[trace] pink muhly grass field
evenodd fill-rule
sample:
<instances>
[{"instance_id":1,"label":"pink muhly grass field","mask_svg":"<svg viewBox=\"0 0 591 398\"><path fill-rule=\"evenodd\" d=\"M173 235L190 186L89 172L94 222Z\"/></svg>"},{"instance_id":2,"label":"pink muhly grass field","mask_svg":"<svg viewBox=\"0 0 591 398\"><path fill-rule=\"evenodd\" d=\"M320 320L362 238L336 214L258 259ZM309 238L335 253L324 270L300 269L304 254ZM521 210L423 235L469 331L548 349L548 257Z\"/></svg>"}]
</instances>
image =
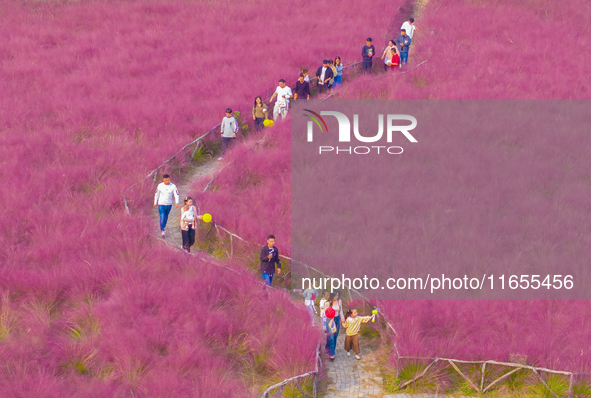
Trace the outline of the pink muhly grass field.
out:
<instances>
[{"instance_id":1,"label":"pink muhly grass field","mask_svg":"<svg viewBox=\"0 0 591 398\"><path fill-rule=\"evenodd\" d=\"M215 222L251 242L263 244L269 234L274 234L281 254L289 255L291 251L291 180L290 129L289 120L265 129L265 140L259 144L254 146L262 137L257 135L229 151L224 161L231 162L216 178L206 193L196 196L202 212L211 213ZM193 185L193 191L200 192L208 181L199 181Z\"/></svg>"},{"instance_id":2,"label":"pink muhly grass field","mask_svg":"<svg viewBox=\"0 0 591 398\"><path fill-rule=\"evenodd\" d=\"M429 61L410 73L384 78L379 75L359 78L344 85L339 98L589 98L591 68L586 55L580 53L585 46L589 29L588 21L591 11L587 2L577 1L556 2L544 1L522 4L506 1L459 2L434 0L429 3L421 19L416 22L419 27L407 70L425 60ZM591 311L587 302L506 301L434 302L402 301L380 303L399 334L397 342L401 355L420 356L438 356L462 359L490 359L509 361L514 355L525 356L528 364L572 371L590 371L589 326ZM225 204L234 203L234 210L219 217L220 222L247 238L263 240L270 219L278 220L273 231L281 231L288 219L283 217L286 202L282 202L283 195L272 192L275 184L287 188L289 173L281 174L282 167L276 167L278 175L269 172L267 160L289 155L289 150L279 146L274 154L264 154L245 148L237 149L233 164L226 168L218 178L220 190L205 194L201 200L219 212ZM561 50L557 51L553 39L556 33L561 39ZM256 182L246 186L240 182L248 178ZM241 198L247 198L248 204L238 204ZM251 201L258 195L265 202ZM272 133L282 134L275 126Z\"/></svg>"},{"instance_id":3,"label":"pink muhly grass field","mask_svg":"<svg viewBox=\"0 0 591 398\"><path fill-rule=\"evenodd\" d=\"M478 99L513 98L543 99L547 98L566 99L585 99L591 97L591 66L589 54L580 50L588 46L591 29L589 22L591 14L591 4L583 0L569 0L563 1L541 0L522 2L507 0L478 0L474 1L430 0L420 18L415 21L417 28L410 50L409 65L401 70L410 70L423 61L427 62L408 73L372 80L367 78L358 80L343 91L342 98L470 98Z\"/></svg>"},{"instance_id":4,"label":"pink muhly grass field","mask_svg":"<svg viewBox=\"0 0 591 398\"><path fill-rule=\"evenodd\" d=\"M226 106L248 113L255 95L269 96L281 77L293 84L302 67L308 67L312 75L322 59L340 55L345 63L357 62L366 36L382 37L399 5L380 0L372 8L356 2L320 21L310 16L312 7L331 10L342 4L335 1L278 3L270 1L238 4L232 1L204 2L24 2L2 1L0 35L0 173L6 185L0 200L0 293L1 299L0 338L0 390L5 397L128 397L186 396L205 397L256 396L262 385L313 369L318 332L310 327L308 314L295 308L285 293L261 289L260 276L237 275L165 247L151 236L156 229L151 217L152 186L128 192L132 217L123 216L122 193L185 144L220 122ZM258 222L270 202L263 202L248 220L238 225L224 211L245 213L249 209L241 202L237 209L220 208L219 219L231 227L244 227L252 236L266 234L273 221ZM281 205L279 234L288 242L289 179L279 177L281 192L272 200ZM257 159L257 165L286 172L289 157L273 155L270 147L287 148L286 142L268 140L269 160Z\"/></svg>"},{"instance_id":5,"label":"pink muhly grass field","mask_svg":"<svg viewBox=\"0 0 591 398\"><path fill-rule=\"evenodd\" d=\"M591 305L586 301L402 301L400 302L381 302L385 314L398 333L396 340L400 356L427 357L439 357L470 360L485 360L510 361L516 357L524 358L527 364L559 370L578 372L589 372L591 360L591 315ZM396 354L392 353L390 359L393 363L397 362Z\"/></svg>"}]
</instances>

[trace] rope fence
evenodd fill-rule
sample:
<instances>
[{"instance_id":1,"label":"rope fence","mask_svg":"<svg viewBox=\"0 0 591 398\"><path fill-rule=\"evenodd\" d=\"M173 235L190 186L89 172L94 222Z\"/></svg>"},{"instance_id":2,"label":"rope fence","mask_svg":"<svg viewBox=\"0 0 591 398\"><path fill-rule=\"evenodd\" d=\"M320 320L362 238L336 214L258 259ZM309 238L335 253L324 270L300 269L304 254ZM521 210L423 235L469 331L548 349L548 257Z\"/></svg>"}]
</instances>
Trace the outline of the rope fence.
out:
<instances>
[{"instance_id":1,"label":"rope fence","mask_svg":"<svg viewBox=\"0 0 591 398\"><path fill-rule=\"evenodd\" d=\"M531 370L536 376L553 395L558 398L558 396L545 381L539 372L561 375L569 377L569 394L573 394L574 380L576 376L591 376L591 373L572 372L556 370L516 363L491 360L471 361L451 358L437 357L424 357L402 356L398 349L396 339L399 336L395 329L386 318L379 302L376 305L356 289L347 289L351 299L354 293L370 307L378 310L387 330L394 334L393 345L397 360L431 361L422 372L400 385L398 391L427 375L428 370L432 368L438 363L444 363L449 366L473 388L476 393L484 393L492 387L508 377L512 374L522 369ZM498 377L492 381L485 387L485 371L487 365L495 365L513 368L512 370ZM481 376L479 383L472 380L458 367L458 364L465 364L482 365ZM325 277L330 277L316 268L303 263L281 254L280 257L303 266ZM254 245L254 243L248 241L236 234L216 224L216 228L239 240L248 244Z\"/></svg>"},{"instance_id":2,"label":"rope fence","mask_svg":"<svg viewBox=\"0 0 591 398\"><path fill-rule=\"evenodd\" d=\"M275 397L281 396L286 386L293 382L297 388L305 398L317 398L319 390L319 380L322 363L320 353L321 345L319 344L316 351L315 369L312 371L286 379L281 382L267 388L262 394L261 398L270 398L271 391L278 389L279 391ZM312 387L313 389L312 396L308 395L302 388L299 381L310 376L313 376L313 383Z\"/></svg>"}]
</instances>

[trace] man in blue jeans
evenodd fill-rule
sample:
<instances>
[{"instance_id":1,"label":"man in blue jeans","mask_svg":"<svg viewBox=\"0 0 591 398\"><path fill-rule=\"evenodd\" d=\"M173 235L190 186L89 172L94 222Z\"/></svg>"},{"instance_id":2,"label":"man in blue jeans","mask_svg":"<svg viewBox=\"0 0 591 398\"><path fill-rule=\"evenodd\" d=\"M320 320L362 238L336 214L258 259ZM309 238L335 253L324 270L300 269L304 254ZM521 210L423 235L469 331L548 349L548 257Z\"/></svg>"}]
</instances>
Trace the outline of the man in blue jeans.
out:
<instances>
[{"instance_id":1,"label":"man in blue jeans","mask_svg":"<svg viewBox=\"0 0 591 398\"><path fill-rule=\"evenodd\" d=\"M260 269L262 276L263 280L265 284L271 286L272 281L275 270L275 264L277 264L277 273L280 274L281 272L281 265L279 257L279 253L277 247L275 247L275 235L269 235L267 239L267 244L262 247L260 254L260 261L261 259Z\"/></svg>"},{"instance_id":2,"label":"man in blue jeans","mask_svg":"<svg viewBox=\"0 0 591 398\"><path fill-rule=\"evenodd\" d=\"M165 229L172 206L174 196L175 208L179 208L179 195L177 187L170 182L170 176L166 173L163 177L163 182L159 184L156 190L154 201L154 207L158 208L160 219L161 236L165 237L166 233Z\"/></svg>"},{"instance_id":3,"label":"man in blue jeans","mask_svg":"<svg viewBox=\"0 0 591 398\"><path fill-rule=\"evenodd\" d=\"M405 29L401 29L401 33L398 37L396 41L397 46L398 45L400 56L401 63L402 65L406 65L407 64L409 49L410 44L411 46L411 38L406 34L406 30Z\"/></svg>"}]
</instances>

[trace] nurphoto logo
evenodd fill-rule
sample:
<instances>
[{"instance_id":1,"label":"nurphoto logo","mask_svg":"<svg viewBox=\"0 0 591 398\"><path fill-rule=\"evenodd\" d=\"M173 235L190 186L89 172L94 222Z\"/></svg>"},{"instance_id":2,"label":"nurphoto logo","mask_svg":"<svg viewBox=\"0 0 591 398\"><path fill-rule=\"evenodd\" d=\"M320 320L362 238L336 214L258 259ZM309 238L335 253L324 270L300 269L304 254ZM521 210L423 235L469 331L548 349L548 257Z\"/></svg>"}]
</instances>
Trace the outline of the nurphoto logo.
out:
<instances>
[{"instance_id":1,"label":"nurphoto logo","mask_svg":"<svg viewBox=\"0 0 591 398\"><path fill-rule=\"evenodd\" d=\"M393 133L401 133L412 143L418 142L409 131L417 127L417 121L415 117L409 115L393 114L387 114L385 119L383 113L378 116L378 132L374 135L362 135L359 131L359 114L353 114L353 134L355 139L362 143L375 143L383 139L384 133L384 118L386 121L386 139L387 143L392 143ZM329 133L327 124L322 116L333 116L337 119L338 125L338 141L341 143L351 142L351 124L349 119L344 113L333 111L321 111L320 114L307 109L303 110L311 114L302 114L312 120L307 122L307 142L313 142L314 132L314 124L316 124L321 132ZM319 147L319 154L327 153L344 154L355 154L362 155L374 152L375 153L402 154L403 148L399 146L390 146L380 145L347 147L331 146L325 146L323 145ZM399 125L394 122L409 121L410 125Z\"/></svg>"}]
</instances>

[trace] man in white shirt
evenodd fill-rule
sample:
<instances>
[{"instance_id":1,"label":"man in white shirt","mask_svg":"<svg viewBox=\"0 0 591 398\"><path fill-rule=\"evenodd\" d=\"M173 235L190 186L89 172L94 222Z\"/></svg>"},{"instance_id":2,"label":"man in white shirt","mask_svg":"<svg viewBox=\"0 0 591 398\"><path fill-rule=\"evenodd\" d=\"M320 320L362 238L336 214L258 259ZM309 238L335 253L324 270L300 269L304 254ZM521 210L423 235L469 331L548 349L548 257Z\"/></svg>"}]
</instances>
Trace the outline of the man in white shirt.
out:
<instances>
[{"instance_id":1,"label":"man in white shirt","mask_svg":"<svg viewBox=\"0 0 591 398\"><path fill-rule=\"evenodd\" d=\"M414 24L414 18L410 18L407 22L406 20L401 27L401 29L405 29L406 33L410 38L412 41L413 37L414 31L418 29L416 27Z\"/></svg>"},{"instance_id":2,"label":"man in white shirt","mask_svg":"<svg viewBox=\"0 0 591 398\"><path fill-rule=\"evenodd\" d=\"M291 89L285 83L284 79L279 79L279 85L269 101L270 104L277 95L277 100L273 112L274 120L277 121L280 114L283 120L286 118L289 107L289 101L293 94Z\"/></svg>"},{"instance_id":3,"label":"man in white shirt","mask_svg":"<svg viewBox=\"0 0 591 398\"><path fill-rule=\"evenodd\" d=\"M172 206L174 196L175 208L179 208L179 195L177 187L170 182L170 176L166 173L163 177L163 182L158 185L156 191L154 199L154 207L158 208L160 219L161 236L165 237L166 233L165 229Z\"/></svg>"}]
</instances>

